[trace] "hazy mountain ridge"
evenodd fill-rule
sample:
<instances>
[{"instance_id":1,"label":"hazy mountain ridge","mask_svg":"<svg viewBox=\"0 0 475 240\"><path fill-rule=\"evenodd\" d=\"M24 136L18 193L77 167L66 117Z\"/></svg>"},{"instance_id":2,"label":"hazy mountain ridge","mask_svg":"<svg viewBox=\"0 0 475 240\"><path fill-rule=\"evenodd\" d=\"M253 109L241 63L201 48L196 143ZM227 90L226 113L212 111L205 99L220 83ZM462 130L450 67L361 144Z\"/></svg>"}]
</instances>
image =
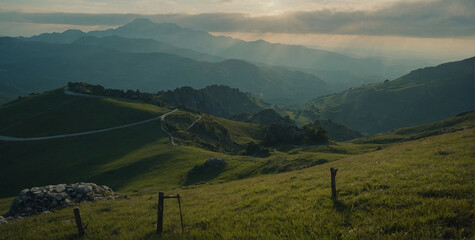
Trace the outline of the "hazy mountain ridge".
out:
<instances>
[{"instance_id":1,"label":"hazy mountain ridge","mask_svg":"<svg viewBox=\"0 0 475 240\"><path fill-rule=\"evenodd\" d=\"M115 35L126 37L143 38L149 38L170 43L177 46L229 58L245 59L258 62L274 65L282 65L292 67L307 68L326 71L337 70L342 70L360 74L381 75L388 77L393 77L401 72L401 68L396 69L394 65L389 66L379 59L375 58L355 58L328 51L308 48L302 46L271 43L261 40L249 42L222 36L217 37L205 32L180 27L173 23L155 23L147 19L140 18L114 29L91 31L87 34L100 37Z\"/></svg>"},{"instance_id":2,"label":"hazy mountain ridge","mask_svg":"<svg viewBox=\"0 0 475 240\"><path fill-rule=\"evenodd\" d=\"M171 54L163 53L137 53L123 52L96 46L88 46L76 44L53 44L38 42L26 42L18 39L8 38L2 38L0 48L0 74L2 81L29 91L43 91L64 86L68 81L81 82L86 80L90 83L106 85L114 88L129 89L141 89L142 91L153 92L185 86L200 88L210 85L217 84L238 88L243 91L250 92L268 101L278 101L283 98L297 101L312 97L317 92L324 92L326 88L325 83L312 75L273 67L267 68L261 68L249 63L239 60L229 60L217 63L201 62Z\"/></svg>"},{"instance_id":3,"label":"hazy mountain ridge","mask_svg":"<svg viewBox=\"0 0 475 240\"><path fill-rule=\"evenodd\" d=\"M334 52L295 45L272 43L261 40L247 42L242 40L220 36L214 36L206 32L183 28L173 23L156 23L144 18L139 18L122 26L105 30L98 30L80 34L77 30L67 30L63 36L59 33L47 33L32 37L31 40L64 43L70 43L82 36L94 36L99 37L118 36L130 38L153 39L179 47L225 58L245 59L254 62L303 69L309 69L308 73L323 72L330 77L326 80L331 81L337 79L337 75L332 75L331 72L343 72L347 75L355 75L363 77L371 77L375 76L379 79L394 78L411 69L413 65L401 61L395 62L387 59L375 58L357 58Z\"/></svg>"},{"instance_id":4,"label":"hazy mountain ridge","mask_svg":"<svg viewBox=\"0 0 475 240\"><path fill-rule=\"evenodd\" d=\"M114 49L120 51L124 51L138 53L147 53L158 52L174 54L180 56L190 58L198 61L219 62L225 60L225 58L220 57L194 51L189 49L179 48L169 44L150 39L141 39L125 38L114 35L100 38L92 36L84 36L77 39L72 43L94 46L99 46Z\"/></svg>"},{"instance_id":5,"label":"hazy mountain ridge","mask_svg":"<svg viewBox=\"0 0 475 240\"><path fill-rule=\"evenodd\" d=\"M311 113L316 118L326 118L339 122L364 133L374 133L432 122L439 121L464 111L473 110L475 105L474 100L474 57L460 61L442 64L438 66L419 69L412 72L395 80L377 84L350 89L340 93L318 98L305 105L305 113Z\"/></svg>"}]
</instances>

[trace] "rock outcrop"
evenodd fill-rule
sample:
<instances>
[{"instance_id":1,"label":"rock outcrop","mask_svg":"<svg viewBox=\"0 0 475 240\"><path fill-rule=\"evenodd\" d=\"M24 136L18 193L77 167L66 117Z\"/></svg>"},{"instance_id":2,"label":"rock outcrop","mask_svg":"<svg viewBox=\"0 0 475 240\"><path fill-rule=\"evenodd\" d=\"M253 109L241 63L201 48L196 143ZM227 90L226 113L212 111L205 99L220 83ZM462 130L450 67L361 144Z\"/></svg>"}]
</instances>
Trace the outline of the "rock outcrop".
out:
<instances>
[{"instance_id":1,"label":"rock outcrop","mask_svg":"<svg viewBox=\"0 0 475 240\"><path fill-rule=\"evenodd\" d=\"M201 182L204 182L212 179L219 175L226 167L227 166L227 162L225 159L211 158L207 160L207 161L200 165L197 165L187 173L186 179L184 183L185 185L194 184Z\"/></svg>"},{"instance_id":2,"label":"rock outcrop","mask_svg":"<svg viewBox=\"0 0 475 240\"><path fill-rule=\"evenodd\" d=\"M8 213L5 215L6 219L13 218L23 217L49 211L54 209L66 207L71 205L75 205L83 202L99 200L112 200L120 197L114 193L112 189L104 185L100 186L93 183L75 183L67 185L66 184L50 185L39 187L34 187L30 189L25 189L20 192L17 198L15 198Z\"/></svg>"},{"instance_id":3,"label":"rock outcrop","mask_svg":"<svg viewBox=\"0 0 475 240\"><path fill-rule=\"evenodd\" d=\"M201 167L206 168L224 168L227 164L226 160L222 159L214 158L209 158L205 163L201 165Z\"/></svg>"}]
</instances>

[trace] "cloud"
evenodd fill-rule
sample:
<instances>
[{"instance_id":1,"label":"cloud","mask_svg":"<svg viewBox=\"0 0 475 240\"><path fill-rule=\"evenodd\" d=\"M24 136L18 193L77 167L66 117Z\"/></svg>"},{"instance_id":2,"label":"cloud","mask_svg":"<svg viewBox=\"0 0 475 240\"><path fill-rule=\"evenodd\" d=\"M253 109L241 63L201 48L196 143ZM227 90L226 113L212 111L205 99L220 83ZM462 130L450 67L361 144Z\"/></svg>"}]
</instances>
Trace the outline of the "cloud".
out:
<instances>
[{"instance_id":1,"label":"cloud","mask_svg":"<svg viewBox=\"0 0 475 240\"><path fill-rule=\"evenodd\" d=\"M475 0L436 0L435 1L399 2L388 4L376 10L364 10L346 11L330 10L326 9L306 12L289 12L277 15L265 16L252 16L241 13L213 13L191 14L164 14L150 15L128 14L82 14L60 13L31 13L5 12L0 14L0 21L14 21L40 23L75 24L80 25L122 25L138 17L147 17L156 22L174 22L185 27L212 32L237 32L315 34L335 34L370 35L424 37L438 38L457 37L470 37L475 35ZM219 2L230 2L225 0Z\"/></svg>"}]
</instances>

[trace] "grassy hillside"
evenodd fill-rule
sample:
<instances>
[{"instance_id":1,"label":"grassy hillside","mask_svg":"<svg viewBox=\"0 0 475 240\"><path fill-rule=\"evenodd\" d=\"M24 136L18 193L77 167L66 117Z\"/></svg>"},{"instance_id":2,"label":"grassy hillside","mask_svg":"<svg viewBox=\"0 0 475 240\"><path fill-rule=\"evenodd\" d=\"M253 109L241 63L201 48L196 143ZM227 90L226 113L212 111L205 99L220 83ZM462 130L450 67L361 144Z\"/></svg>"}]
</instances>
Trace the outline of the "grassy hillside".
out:
<instances>
[{"instance_id":1,"label":"grassy hillside","mask_svg":"<svg viewBox=\"0 0 475 240\"><path fill-rule=\"evenodd\" d=\"M238 89L220 85L213 85L200 89L196 90L190 87L183 87L168 91L159 92L156 98L172 106L178 106L182 105L192 109L198 110L204 113L210 114L215 116L228 118L233 115L241 113L254 113L270 105L255 97L250 94L242 92Z\"/></svg>"},{"instance_id":2,"label":"grassy hillside","mask_svg":"<svg viewBox=\"0 0 475 240\"><path fill-rule=\"evenodd\" d=\"M183 185L188 171L212 157L225 158L229 163L224 171L211 179L201 179L213 182L234 180L257 175L301 168L321 163L320 158L330 162L349 154L326 152L309 152L299 155L289 152L294 148L281 150L266 157L253 157L238 155L228 155L224 153L236 153L250 142L260 143L264 129L258 125L231 121L203 114L201 119L189 130L188 126L198 118L196 113L183 110L178 110L165 119L164 126L174 137L179 145L172 145L168 135L163 131L159 120L140 125L95 134L49 140L16 142L0 141L0 197L13 196L24 188L40 185L89 181L105 184L120 190L155 187L159 186L167 189ZM85 97L66 95L61 89L30 96L0 107L0 135L20 137L38 137L94 130L118 126L152 118L172 110L134 101L102 97Z\"/></svg>"},{"instance_id":3,"label":"grassy hillside","mask_svg":"<svg viewBox=\"0 0 475 240\"><path fill-rule=\"evenodd\" d=\"M329 137L334 140L337 141L345 141L362 137L364 136L362 134L339 123L331 120L317 120L313 122L314 126L323 128L327 132Z\"/></svg>"},{"instance_id":4,"label":"grassy hillside","mask_svg":"<svg viewBox=\"0 0 475 240\"><path fill-rule=\"evenodd\" d=\"M331 119L363 133L371 134L443 120L461 112L473 110L475 106L474 85L474 57L460 61L442 64L438 66L416 70L398 79L377 84L365 86L347 90L340 93L318 98L306 105L304 113L314 118L320 118Z\"/></svg>"},{"instance_id":5,"label":"grassy hillside","mask_svg":"<svg viewBox=\"0 0 475 240\"><path fill-rule=\"evenodd\" d=\"M470 239L474 234L474 224L475 208L473 204L475 183L473 168L475 130L469 129L393 145L383 150L344 158L331 163L282 174L268 175L221 184L210 184L170 190L158 185L153 187L153 191L132 193L132 199L79 205L84 222L90 223L84 239L286 239ZM0 226L1 239L55 239L74 238L76 231L71 207L46 215L39 215ZM165 231L162 238L155 234L157 190L166 190L166 194L178 193L183 197L182 206L184 214L185 234L180 233L178 209L174 200L165 201ZM338 200L330 199L330 166L338 168L337 180ZM2 212L6 212L5 199L0 205Z\"/></svg>"},{"instance_id":6,"label":"grassy hillside","mask_svg":"<svg viewBox=\"0 0 475 240\"><path fill-rule=\"evenodd\" d=\"M160 108L150 105L129 101L118 100L109 98L90 98L65 95L62 88L42 94L30 96L0 107L0 112L4 117L0 121L0 135L23 137L33 137L54 135L94 130L137 122L155 117L167 112L171 110L164 108Z\"/></svg>"},{"instance_id":7,"label":"grassy hillside","mask_svg":"<svg viewBox=\"0 0 475 240\"><path fill-rule=\"evenodd\" d=\"M20 96L24 96L25 95L29 93L23 90L4 83L0 83L0 105L4 104L16 99Z\"/></svg>"},{"instance_id":8,"label":"grassy hillside","mask_svg":"<svg viewBox=\"0 0 475 240\"><path fill-rule=\"evenodd\" d=\"M396 142L399 142L413 140L435 135L438 135L446 133L454 132L475 127L475 111L461 113L452 118L443 121L412 127L398 129L390 132L357 139L352 142L362 144L370 143L385 144Z\"/></svg>"}]
</instances>

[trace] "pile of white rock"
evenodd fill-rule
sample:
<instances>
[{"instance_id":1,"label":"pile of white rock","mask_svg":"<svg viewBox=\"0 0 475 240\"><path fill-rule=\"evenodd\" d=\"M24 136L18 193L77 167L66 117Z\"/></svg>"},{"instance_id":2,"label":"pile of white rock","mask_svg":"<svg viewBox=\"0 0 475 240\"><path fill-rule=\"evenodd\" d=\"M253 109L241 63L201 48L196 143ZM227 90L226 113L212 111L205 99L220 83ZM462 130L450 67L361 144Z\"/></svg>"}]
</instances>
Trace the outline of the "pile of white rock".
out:
<instances>
[{"instance_id":1,"label":"pile of white rock","mask_svg":"<svg viewBox=\"0 0 475 240\"><path fill-rule=\"evenodd\" d=\"M15 198L8 213L5 215L3 220L9 220L32 215L56 209L78 204L85 202L99 200L112 200L120 197L112 191L112 189L104 185L100 186L93 183L83 183L81 182L68 185L64 184L54 185L50 185L39 187L34 187L30 189L25 189L20 192L17 198Z\"/></svg>"}]
</instances>

